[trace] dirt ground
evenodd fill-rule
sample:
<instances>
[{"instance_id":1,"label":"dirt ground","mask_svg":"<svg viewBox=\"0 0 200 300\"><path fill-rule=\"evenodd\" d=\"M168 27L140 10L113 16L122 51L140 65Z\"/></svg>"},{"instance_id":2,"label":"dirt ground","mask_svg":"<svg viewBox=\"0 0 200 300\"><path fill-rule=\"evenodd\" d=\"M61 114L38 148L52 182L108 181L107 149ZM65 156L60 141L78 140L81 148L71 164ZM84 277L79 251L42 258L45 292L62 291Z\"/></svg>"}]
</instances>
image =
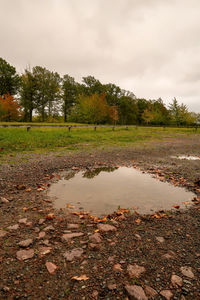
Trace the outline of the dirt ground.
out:
<instances>
[{"instance_id":1,"label":"dirt ground","mask_svg":"<svg viewBox=\"0 0 200 300\"><path fill-rule=\"evenodd\" d=\"M0 170L0 299L132 299L200 299L200 181L200 160L189 161L170 158L174 155L200 155L200 140L198 136L179 139L170 139L159 142L149 142L131 148L115 149L108 149L104 151L92 151L85 153L78 152L59 157L52 153L47 155L32 154L27 156L27 161L13 164L1 165ZM136 213L132 214L125 210L121 210L103 220L91 217L83 213L75 215L65 211L55 211L50 200L47 195L47 190L52 182L59 179L59 173L64 170L71 170L75 171L92 169L102 166L123 166L139 168L153 174L160 180L184 187L196 193L196 199L191 208L183 211L175 208L171 211L157 213L152 215L142 216Z\"/></svg>"}]
</instances>

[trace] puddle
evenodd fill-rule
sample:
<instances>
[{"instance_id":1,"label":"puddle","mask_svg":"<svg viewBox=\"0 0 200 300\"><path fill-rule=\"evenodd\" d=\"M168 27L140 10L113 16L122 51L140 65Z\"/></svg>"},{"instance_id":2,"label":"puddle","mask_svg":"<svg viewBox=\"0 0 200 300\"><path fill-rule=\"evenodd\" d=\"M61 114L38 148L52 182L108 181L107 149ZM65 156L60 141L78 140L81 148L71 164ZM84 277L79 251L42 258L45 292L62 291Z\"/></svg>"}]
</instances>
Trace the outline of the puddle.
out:
<instances>
[{"instance_id":1,"label":"puddle","mask_svg":"<svg viewBox=\"0 0 200 300\"><path fill-rule=\"evenodd\" d=\"M189 156L180 155L182 156L172 156L172 158L180 159L185 160L200 160L200 157L196 156L192 156L188 155Z\"/></svg>"},{"instance_id":2,"label":"puddle","mask_svg":"<svg viewBox=\"0 0 200 300\"><path fill-rule=\"evenodd\" d=\"M133 168L121 167L112 169L106 168L96 169L95 172L90 171L75 173L65 173L61 174L61 180L51 185L49 192L50 198L54 201L54 205L57 209L69 207L69 204L74 207L74 211L86 211L95 216L104 216L112 213L119 208L123 208L136 209L139 213L146 214L161 210L171 210L173 205L180 205L181 209L186 207L183 202L192 200L195 196L195 194L180 187L175 187L171 184L159 181L154 178L149 174L145 174L140 171Z\"/></svg>"}]
</instances>

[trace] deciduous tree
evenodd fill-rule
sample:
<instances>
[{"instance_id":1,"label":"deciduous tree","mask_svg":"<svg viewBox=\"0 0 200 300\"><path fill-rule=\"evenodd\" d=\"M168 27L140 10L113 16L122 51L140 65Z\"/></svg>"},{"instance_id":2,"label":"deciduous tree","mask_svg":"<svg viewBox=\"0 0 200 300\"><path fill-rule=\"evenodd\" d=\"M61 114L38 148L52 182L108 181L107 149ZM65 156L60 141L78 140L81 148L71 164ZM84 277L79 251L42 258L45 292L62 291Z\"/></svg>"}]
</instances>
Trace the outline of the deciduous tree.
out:
<instances>
[{"instance_id":1,"label":"deciduous tree","mask_svg":"<svg viewBox=\"0 0 200 300\"><path fill-rule=\"evenodd\" d=\"M12 96L9 94L5 94L4 96L0 96L0 117L1 121L17 121L21 117L20 106L17 101L14 100L13 96Z\"/></svg>"},{"instance_id":2,"label":"deciduous tree","mask_svg":"<svg viewBox=\"0 0 200 300\"><path fill-rule=\"evenodd\" d=\"M15 95L17 92L20 86L20 78L16 71L15 67L12 66L2 58L0 58L0 95L2 96L9 93L11 95Z\"/></svg>"}]
</instances>

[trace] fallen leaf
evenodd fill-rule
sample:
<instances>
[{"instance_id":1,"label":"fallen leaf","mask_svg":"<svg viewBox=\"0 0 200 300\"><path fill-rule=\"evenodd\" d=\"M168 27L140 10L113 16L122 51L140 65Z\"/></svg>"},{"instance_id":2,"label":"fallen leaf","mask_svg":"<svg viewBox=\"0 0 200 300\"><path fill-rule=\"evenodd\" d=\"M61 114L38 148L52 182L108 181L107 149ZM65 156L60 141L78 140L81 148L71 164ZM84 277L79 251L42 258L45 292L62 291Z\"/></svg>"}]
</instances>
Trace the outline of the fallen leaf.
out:
<instances>
[{"instance_id":1,"label":"fallen leaf","mask_svg":"<svg viewBox=\"0 0 200 300\"><path fill-rule=\"evenodd\" d=\"M189 205L191 203L188 201L183 202L184 205Z\"/></svg>"},{"instance_id":2,"label":"fallen leaf","mask_svg":"<svg viewBox=\"0 0 200 300\"><path fill-rule=\"evenodd\" d=\"M19 190L25 190L27 188L25 187L27 186L18 184L17 186L16 184L16 189Z\"/></svg>"},{"instance_id":3,"label":"fallen leaf","mask_svg":"<svg viewBox=\"0 0 200 300\"><path fill-rule=\"evenodd\" d=\"M54 214L53 213L49 213L46 217L46 219L51 220L54 218Z\"/></svg>"},{"instance_id":4,"label":"fallen leaf","mask_svg":"<svg viewBox=\"0 0 200 300\"><path fill-rule=\"evenodd\" d=\"M72 279L78 281L84 280L88 280L90 278L85 275L81 275L79 276L73 276Z\"/></svg>"},{"instance_id":5,"label":"fallen leaf","mask_svg":"<svg viewBox=\"0 0 200 300\"><path fill-rule=\"evenodd\" d=\"M139 225L141 222L141 218L140 220L139 218L134 221Z\"/></svg>"},{"instance_id":6,"label":"fallen leaf","mask_svg":"<svg viewBox=\"0 0 200 300\"><path fill-rule=\"evenodd\" d=\"M66 204L67 208L71 208L72 209L76 207L74 206L73 206L68 203Z\"/></svg>"},{"instance_id":7,"label":"fallen leaf","mask_svg":"<svg viewBox=\"0 0 200 300\"><path fill-rule=\"evenodd\" d=\"M181 207L178 205L173 205L174 208L179 209Z\"/></svg>"},{"instance_id":8,"label":"fallen leaf","mask_svg":"<svg viewBox=\"0 0 200 300\"><path fill-rule=\"evenodd\" d=\"M29 188L28 188L24 191L29 192L32 190Z\"/></svg>"}]
</instances>

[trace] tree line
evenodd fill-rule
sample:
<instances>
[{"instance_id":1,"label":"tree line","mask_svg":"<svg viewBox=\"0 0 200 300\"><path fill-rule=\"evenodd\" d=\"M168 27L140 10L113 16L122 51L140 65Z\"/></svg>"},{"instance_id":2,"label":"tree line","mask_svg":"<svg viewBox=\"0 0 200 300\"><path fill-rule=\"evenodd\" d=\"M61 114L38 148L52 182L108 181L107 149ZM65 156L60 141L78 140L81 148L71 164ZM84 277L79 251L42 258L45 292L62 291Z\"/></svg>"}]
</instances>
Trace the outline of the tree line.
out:
<instances>
[{"instance_id":1,"label":"tree line","mask_svg":"<svg viewBox=\"0 0 200 300\"><path fill-rule=\"evenodd\" d=\"M103 84L97 79L92 76L83 77L81 83L76 82L74 78L67 74L61 77L57 72L53 72L43 67L39 66L25 69L22 74L18 74L14 66L12 66L2 58L0 58L0 121L19 121L32 122L32 121L51 122L61 121L68 122L76 122L92 124L113 124L128 125L135 124L166 125L171 124L178 125L192 125L199 121L199 115L188 111L187 107L183 104L179 104L175 97L167 108L161 98L153 100L137 98L134 93L123 89L112 83Z\"/></svg>"}]
</instances>

